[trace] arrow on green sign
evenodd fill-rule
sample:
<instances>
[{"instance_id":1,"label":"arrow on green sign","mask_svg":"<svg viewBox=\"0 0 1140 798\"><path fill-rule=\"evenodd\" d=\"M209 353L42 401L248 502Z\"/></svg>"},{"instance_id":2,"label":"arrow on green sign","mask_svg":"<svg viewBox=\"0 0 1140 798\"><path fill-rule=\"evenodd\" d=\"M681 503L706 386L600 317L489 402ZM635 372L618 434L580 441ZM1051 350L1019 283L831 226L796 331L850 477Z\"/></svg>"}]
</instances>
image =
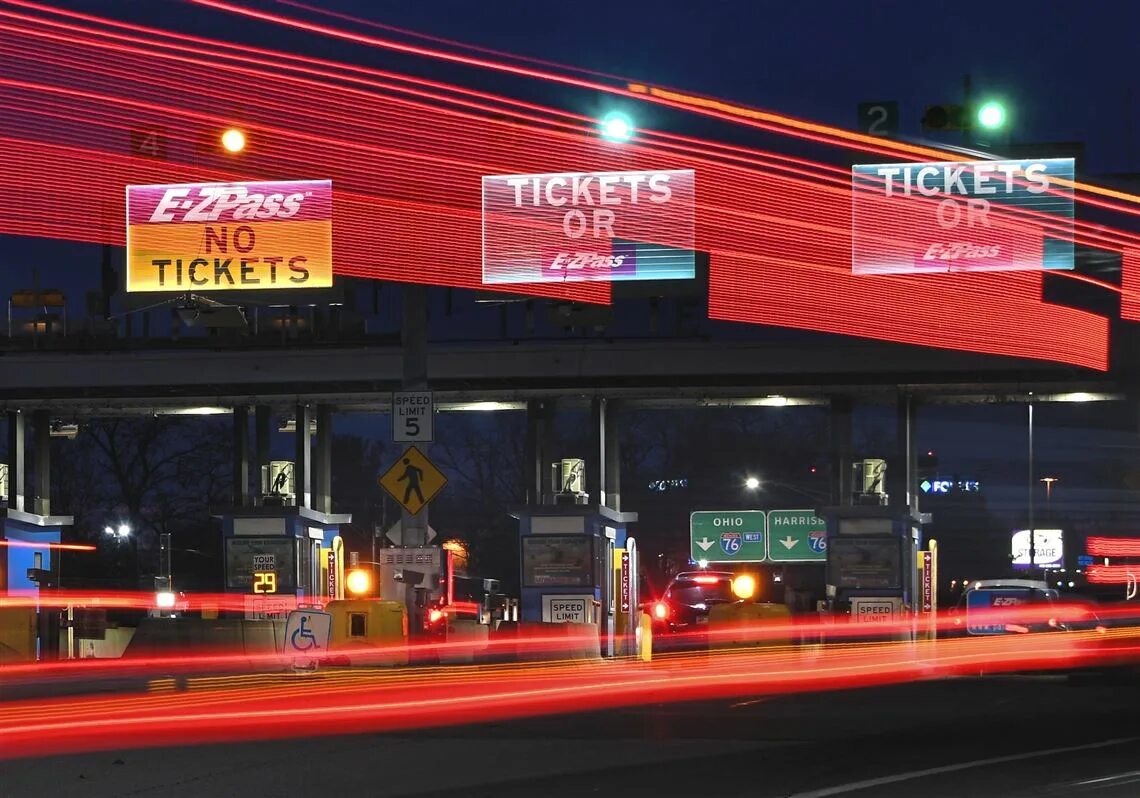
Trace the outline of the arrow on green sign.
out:
<instances>
[{"instance_id":1,"label":"arrow on green sign","mask_svg":"<svg viewBox=\"0 0 1140 798\"><path fill-rule=\"evenodd\" d=\"M770 510L767 515L769 534L768 556L771 561L780 562L825 562L827 557L827 541L826 522L818 517L813 510Z\"/></svg>"},{"instance_id":2,"label":"arrow on green sign","mask_svg":"<svg viewBox=\"0 0 1140 798\"><path fill-rule=\"evenodd\" d=\"M710 541L707 536L698 541L694 541L698 547L700 547L702 551L708 551L714 544L715 546L715 541Z\"/></svg>"}]
</instances>

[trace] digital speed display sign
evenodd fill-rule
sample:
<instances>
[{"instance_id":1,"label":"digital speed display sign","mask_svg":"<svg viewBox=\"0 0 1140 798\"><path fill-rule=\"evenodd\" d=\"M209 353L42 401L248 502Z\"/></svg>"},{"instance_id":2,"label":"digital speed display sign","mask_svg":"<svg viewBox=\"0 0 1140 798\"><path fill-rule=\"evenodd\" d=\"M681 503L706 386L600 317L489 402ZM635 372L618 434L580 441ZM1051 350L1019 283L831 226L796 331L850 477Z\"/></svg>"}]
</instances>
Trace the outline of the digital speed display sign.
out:
<instances>
[{"instance_id":1,"label":"digital speed display sign","mask_svg":"<svg viewBox=\"0 0 1140 798\"><path fill-rule=\"evenodd\" d=\"M1074 265L1073 225L1074 213L1073 194L1074 164L1073 158L1030 160L875 164L852 166L852 272L861 275L1073 269Z\"/></svg>"}]
</instances>

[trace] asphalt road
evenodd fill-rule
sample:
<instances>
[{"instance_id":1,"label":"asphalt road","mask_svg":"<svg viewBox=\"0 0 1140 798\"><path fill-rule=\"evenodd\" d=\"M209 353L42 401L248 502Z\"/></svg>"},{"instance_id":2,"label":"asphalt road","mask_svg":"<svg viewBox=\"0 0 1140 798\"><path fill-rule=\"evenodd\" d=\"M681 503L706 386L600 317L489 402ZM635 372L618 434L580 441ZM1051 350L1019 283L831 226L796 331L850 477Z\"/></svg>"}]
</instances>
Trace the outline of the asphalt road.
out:
<instances>
[{"instance_id":1,"label":"asphalt road","mask_svg":"<svg viewBox=\"0 0 1140 798\"><path fill-rule=\"evenodd\" d=\"M799 796L923 796L1134 796L1140 793L1140 683L1072 685L1060 677L999 677L918 683L892 687L766 698L650 706L395 735L318 736L298 740L81 754L0 763L0 796L163 796L435 796L451 798L532 798L536 796Z\"/></svg>"}]
</instances>

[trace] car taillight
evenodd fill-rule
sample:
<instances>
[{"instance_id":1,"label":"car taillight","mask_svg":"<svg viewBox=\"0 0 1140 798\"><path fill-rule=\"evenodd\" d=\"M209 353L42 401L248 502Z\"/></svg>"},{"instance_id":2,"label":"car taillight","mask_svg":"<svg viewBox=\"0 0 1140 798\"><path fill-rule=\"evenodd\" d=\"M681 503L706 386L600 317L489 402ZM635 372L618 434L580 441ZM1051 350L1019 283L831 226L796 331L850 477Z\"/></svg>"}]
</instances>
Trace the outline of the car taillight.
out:
<instances>
[{"instance_id":1,"label":"car taillight","mask_svg":"<svg viewBox=\"0 0 1140 798\"><path fill-rule=\"evenodd\" d=\"M431 609L428 616L429 623L433 624L437 623L444 617L444 613L438 609Z\"/></svg>"},{"instance_id":2,"label":"car taillight","mask_svg":"<svg viewBox=\"0 0 1140 798\"><path fill-rule=\"evenodd\" d=\"M1048 618L1048 625L1052 628L1057 628L1059 624L1057 618Z\"/></svg>"},{"instance_id":3,"label":"car taillight","mask_svg":"<svg viewBox=\"0 0 1140 798\"><path fill-rule=\"evenodd\" d=\"M668 608L666 604L662 602L657 602L654 607L654 614L657 619L662 620L666 618L668 614Z\"/></svg>"},{"instance_id":4,"label":"car taillight","mask_svg":"<svg viewBox=\"0 0 1140 798\"><path fill-rule=\"evenodd\" d=\"M720 581L720 578L715 576L696 576L692 578L694 583L704 585L713 585Z\"/></svg>"}]
</instances>

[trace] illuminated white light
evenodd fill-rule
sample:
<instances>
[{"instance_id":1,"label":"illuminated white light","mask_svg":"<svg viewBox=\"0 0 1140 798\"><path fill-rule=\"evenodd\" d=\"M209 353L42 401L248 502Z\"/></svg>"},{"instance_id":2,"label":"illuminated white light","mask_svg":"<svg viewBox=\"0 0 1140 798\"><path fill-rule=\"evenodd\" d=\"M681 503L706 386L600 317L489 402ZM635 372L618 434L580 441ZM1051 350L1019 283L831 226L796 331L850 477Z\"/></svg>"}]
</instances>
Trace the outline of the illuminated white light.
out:
<instances>
[{"instance_id":1,"label":"illuminated white light","mask_svg":"<svg viewBox=\"0 0 1140 798\"><path fill-rule=\"evenodd\" d=\"M1062 402L1073 402L1080 403L1098 401L1111 401L1123 398L1117 394L1104 393L1082 392L1074 392L1060 393L1041 397L1047 401Z\"/></svg>"},{"instance_id":2,"label":"illuminated white light","mask_svg":"<svg viewBox=\"0 0 1140 798\"><path fill-rule=\"evenodd\" d=\"M174 593L169 591L161 591L156 593L155 599L156 607L162 609L169 609L174 607L176 602L176 598Z\"/></svg>"},{"instance_id":3,"label":"illuminated white light","mask_svg":"<svg viewBox=\"0 0 1140 798\"><path fill-rule=\"evenodd\" d=\"M525 404L518 402L481 401L475 402L451 404L445 404L441 405L441 409L452 411L464 411L487 412L525 409Z\"/></svg>"},{"instance_id":4,"label":"illuminated white light","mask_svg":"<svg viewBox=\"0 0 1140 798\"><path fill-rule=\"evenodd\" d=\"M760 484L760 480L755 477L748 477L745 481L745 487L750 490L755 490L759 488Z\"/></svg>"},{"instance_id":5,"label":"illuminated white light","mask_svg":"<svg viewBox=\"0 0 1140 798\"><path fill-rule=\"evenodd\" d=\"M131 528L126 524L120 524L116 531L117 535L121 538L126 538L130 536Z\"/></svg>"},{"instance_id":6,"label":"illuminated white light","mask_svg":"<svg viewBox=\"0 0 1140 798\"><path fill-rule=\"evenodd\" d=\"M627 116L619 112L611 112L601 119L600 128L603 137L611 141L624 142L632 138L634 130L632 120Z\"/></svg>"},{"instance_id":7,"label":"illuminated white light","mask_svg":"<svg viewBox=\"0 0 1140 798\"><path fill-rule=\"evenodd\" d=\"M192 407L164 409L155 410L155 415L192 416L203 416L229 414L232 411L228 408L215 406L196 406Z\"/></svg>"},{"instance_id":8,"label":"illuminated white light","mask_svg":"<svg viewBox=\"0 0 1140 798\"><path fill-rule=\"evenodd\" d=\"M702 559L698 561L698 566L703 569L707 568L709 563L707 559Z\"/></svg>"},{"instance_id":9,"label":"illuminated white light","mask_svg":"<svg viewBox=\"0 0 1140 798\"><path fill-rule=\"evenodd\" d=\"M240 153L245 147L246 143L246 139L245 135L242 131L235 128L230 128L223 132L221 136L221 144L226 151L232 153Z\"/></svg>"}]
</instances>

